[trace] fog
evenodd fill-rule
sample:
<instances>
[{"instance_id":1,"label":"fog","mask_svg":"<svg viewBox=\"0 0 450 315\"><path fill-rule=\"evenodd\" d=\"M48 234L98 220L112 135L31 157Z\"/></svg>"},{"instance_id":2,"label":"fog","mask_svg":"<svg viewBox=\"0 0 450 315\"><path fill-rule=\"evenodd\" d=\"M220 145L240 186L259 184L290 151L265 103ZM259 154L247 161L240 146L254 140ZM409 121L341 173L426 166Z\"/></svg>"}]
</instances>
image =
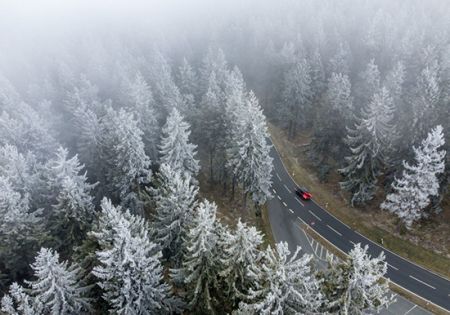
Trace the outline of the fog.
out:
<instances>
[{"instance_id":1,"label":"fog","mask_svg":"<svg viewBox=\"0 0 450 315\"><path fill-rule=\"evenodd\" d=\"M99 240L93 248L88 231L98 227L103 208L119 205L134 215L146 218L151 226L151 237L158 238L158 215L166 214L158 203L158 190L171 179L181 202L192 199L188 206L171 205L183 221L184 210L194 217L203 187L231 199L243 198L240 206L254 210L257 221L263 205L272 197L272 162L270 133L277 129L311 167L314 178L333 187L333 193L344 196L349 205L363 211L386 210L410 231L423 222L448 224L450 153L445 156L450 140L450 0L288 0L46 1L2 0L0 4L0 185L0 289L2 293L14 281L22 282L33 274L30 265L40 247L53 248L69 261L82 261L92 269L80 256L91 258L99 251ZM158 244L168 265L180 265L181 240L184 231L170 234L177 250ZM410 179L410 186L420 192L405 197L398 181L403 178ZM96 311L107 309L98 293ZM415 165L420 165L429 176L420 177ZM241 300L237 299L226 308L230 313ZM397 213L400 208L414 209L415 213ZM392 203L401 199L410 202L407 206ZM159 225L169 224L167 218L160 219ZM299 312L324 312L318 308ZM202 206L211 210L215 207L206 202ZM215 214L206 217L215 224ZM136 220L120 217L123 222Z\"/></svg>"}]
</instances>

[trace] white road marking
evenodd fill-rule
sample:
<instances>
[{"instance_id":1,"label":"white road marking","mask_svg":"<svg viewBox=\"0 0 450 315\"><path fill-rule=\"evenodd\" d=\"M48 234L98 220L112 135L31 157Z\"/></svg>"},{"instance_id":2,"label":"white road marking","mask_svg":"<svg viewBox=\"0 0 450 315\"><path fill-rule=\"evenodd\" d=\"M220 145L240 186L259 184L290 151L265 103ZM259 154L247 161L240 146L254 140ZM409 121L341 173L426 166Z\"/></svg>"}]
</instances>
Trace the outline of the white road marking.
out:
<instances>
[{"instance_id":1,"label":"white road marking","mask_svg":"<svg viewBox=\"0 0 450 315\"><path fill-rule=\"evenodd\" d=\"M314 213L309 210L308 210L310 214L314 216L317 220L322 221L320 217L319 217Z\"/></svg>"},{"instance_id":2,"label":"white road marking","mask_svg":"<svg viewBox=\"0 0 450 315\"><path fill-rule=\"evenodd\" d=\"M288 210L293 214L295 212L291 209Z\"/></svg>"},{"instance_id":3,"label":"white road marking","mask_svg":"<svg viewBox=\"0 0 450 315\"><path fill-rule=\"evenodd\" d=\"M348 241L351 243L353 244L351 245L356 245L356 243L350 240Z\"/></svg>"},{"instance_id":4,"label":"white road marking","mask_svg":"<svg viewBox=\"0 0 450 315\"><path fill-rule=\"evenodd\" d=\"M303 207L304 205L298 198L295 198Z\"/></svg>"},{"instance_id":5,"label":"white road marking","mask_svg":"<svg viewBox=\"0 0 450 315\"><path fill-rule=\"evenodd\" d=\"M274 189L272 189L274 194L277 194L276 190Z\"/></svg>"},{"instance_id":6,"label":"white road marking","mask_svg":"<svg viewBox=\"0 0 450 315\"><path fill-rule=\"evenodd\" d=\"M276 175L280 182L281 180L282 182L281 178L278 174L277 172Z\"/></svg>"},{"instance_id":7,"label":"white road marking","mask_svg":"<svg viewBox=\"0 0 450 315\"><path fill-rule=\"evenodd\" d=\"M414 305L412 308L407 311L404 315L406 315L411 312L411 311L417 307L417 305Z\"/></svg>"},{"instance_id":8,"label":"white road marking","mask_svg":"<svg viewBox=\"0 0 450 315\"><path fill-rule=\"evenodd\" d=\"M284 184L285 189L290 193L291 193L291 192L288 187Z\"/></svg>"},{"instance_id":9,"label":"white road marking","mask_svg":"<svg viewBox=\"0 0 450 315\"><path fill-rule=\"evenodd\" d=\"M340 236L342 236L342 234L327 224L326 226Z\"/></svg>"},{"instance_id":10,"label":"white road marking","mask_svg":"<svg viewBox=\"0 0 450 315\"><path fill-rule=\"evenodd\" d=\"M284 201L282 202L285 207L287 207L287 205Z\"/></svg>"},{"instance_id":11,"label":"white road marking","mask_svg":"<svg viewBox=\"0 0 450 315\"><path fill-rule=\"evenodd\" d=\"M400 270L398 268L393 266L388 263L387 264L388 266L395 270Z\"/></svg>"},{"instance_id":12,"label":"white road marking","mask_svg":"<svg viewBox=\"0 0 450 315\"><path fill-rule=\"evenodd\" d=\"M281 199L281 198L278 194L277 196L280 201Z\"/></svg>"},{"instance_id":13,"label":"white road marking","mask_svg":"<svg viewBox=\"0 0 450 315\"><path fill-rule=\"evenodd\" d=\"M298 216L296 217L304 224L306 224L306 222Z\"/></svg>"},{"instance_id":14,"label":"white road marking","mask_svg":"<svg viewBox=\"0 0 450 315\"><path fill-rule=\"evenodd\" d=\"M409 277L429 287L433 289L437 289L436 288L421 280L416 278L413 276L409 275Z\"/></svg>"}]
</instances>

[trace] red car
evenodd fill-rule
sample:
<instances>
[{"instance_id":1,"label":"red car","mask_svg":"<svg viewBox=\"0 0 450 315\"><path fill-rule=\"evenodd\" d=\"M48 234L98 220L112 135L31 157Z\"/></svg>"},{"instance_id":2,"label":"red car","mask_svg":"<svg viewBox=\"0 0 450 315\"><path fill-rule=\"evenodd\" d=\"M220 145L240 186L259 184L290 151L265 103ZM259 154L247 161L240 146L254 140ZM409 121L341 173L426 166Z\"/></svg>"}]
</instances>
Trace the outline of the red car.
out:
<instances>
[{"instance_id":1,"label":"red car","mask_svg":"<svg viewBox=\"0 0 450 315\"><path fill-rule=\"evenodd\" d=\"M306 188L302 187L298 187L296 190L296 194L302 198L302 199L307 200L311 199L312 197L312 195Z\"/></svg>"}]
</instances>

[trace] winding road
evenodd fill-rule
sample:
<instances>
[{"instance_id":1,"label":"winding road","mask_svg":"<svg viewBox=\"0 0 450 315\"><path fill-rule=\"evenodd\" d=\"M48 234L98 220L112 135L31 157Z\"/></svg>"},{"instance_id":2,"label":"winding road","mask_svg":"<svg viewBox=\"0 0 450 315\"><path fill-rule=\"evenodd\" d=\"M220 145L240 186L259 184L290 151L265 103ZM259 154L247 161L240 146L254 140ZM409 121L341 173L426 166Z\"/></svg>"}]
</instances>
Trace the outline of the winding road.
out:
<instances>
[{"instance_id":1,"label":"winding road","mask_svg":"<svg viewBox=\"0 0 450 315\"><path fill-rule=\"evenodd\" d=\"M272 146L271 154L274 165L272 193L283 205L280 210L273 213L269 216L272 230L277 240L287 241L291 249L301 244L301 239L304 235L297 225L304 222L319 234L345 253L349 252L357 242L364 246L369 244L369 252L372 257L377 256L384 250L388 267L386 276L392 282L440 307L445 311L450 312L450 280L425 269L401 257L376 243L368 239L339 220L319 205L313 200L306 201L302 200L295 194L296 184L286 170L276 149ZM292 224L296 220L296 224Z\"/></svg>"}]
</instances>

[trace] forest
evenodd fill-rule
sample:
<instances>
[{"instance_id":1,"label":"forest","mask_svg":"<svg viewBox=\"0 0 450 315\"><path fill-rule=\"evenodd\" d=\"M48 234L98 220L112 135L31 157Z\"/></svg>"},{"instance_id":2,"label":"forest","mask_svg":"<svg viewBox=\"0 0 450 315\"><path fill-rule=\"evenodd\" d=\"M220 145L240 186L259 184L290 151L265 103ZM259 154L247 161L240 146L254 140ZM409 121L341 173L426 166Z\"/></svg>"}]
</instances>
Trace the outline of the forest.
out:
<instances>
[{"instance_id":1,"label":"forest","mask_svg":"<svg viewBox=\"0 0 450 315\"><path fill-rule=\"evenodd\" d=\"M181 2L137 1L110 7L106 2L69 2L63 5L50 0L22 5L7 0L0 8L0 313L10 314L358 314L385 309L394 299L384 278L387 268L384 256L370 257L367 247L356 244L346 260L329 260L326 270L317 269L313 256L291 248L285 242L269 243L265 232L239 217L231 224L220 219L215 199L204 197L201 187L214 187L230 200L239 200L260 219L272 194L273 160L269 153L272 145L269 123L282 130L289 141L308 133L307 156L319 181L327 182L333 174L339 174L339 188L348 199L349 205L365 212L368 205L393 216L403 234L411 232L428 222L446 227L450 221L449 183L450 156L446 154L450 137L450 9L449 1L264 0L232 1L191 1Z\"/></svg>"}]
</instances>

